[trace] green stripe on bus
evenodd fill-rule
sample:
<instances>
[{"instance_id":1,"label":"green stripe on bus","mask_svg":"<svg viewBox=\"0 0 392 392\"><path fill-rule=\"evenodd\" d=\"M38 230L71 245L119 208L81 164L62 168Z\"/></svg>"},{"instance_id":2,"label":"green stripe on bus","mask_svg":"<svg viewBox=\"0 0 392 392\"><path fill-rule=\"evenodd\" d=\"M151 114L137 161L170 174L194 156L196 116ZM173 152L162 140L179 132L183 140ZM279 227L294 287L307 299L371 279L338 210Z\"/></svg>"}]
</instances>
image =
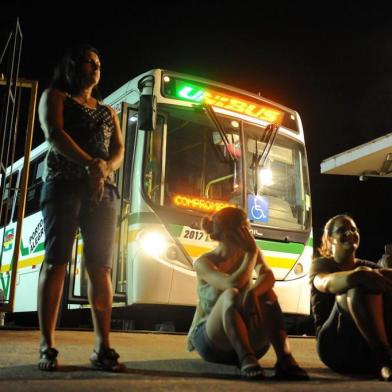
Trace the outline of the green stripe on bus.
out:
<instances>
[{"instance_id":1,"label":"green stripe on bus","mask_svg":"<svg viewBox=\"0 0 392 392\"><path fill-rule=\"evenodd\" d=\"M11 274L7 274L4 278L3 274L0 274L0 281L2 290L4 295L4 299L8 301L8 294L10 283L11 278Z\"/></svg>"},{"instance_id":2,"label":"green stripe on bus","mask_svg":"<svg viewBox=\"0 0 392 392\"><path fill-rule=\"evenodd\" d=\"M175 224L169 224L167 227L167 228L169 232L172 236L179 237L181 234L183 227L183 226Z\"/></svg>"},{"instance_id":3,"label":"green stripe on bus","mask_svg":"<svg viewBox=\"0 0 392 392\"><path fill-rule=\"evenodd\" d=\"M275 241L261 240L256 240L256 242L261 249L272 251L282 252L296 254L296 255L301 254L304 250L305 244L292 242L287 243ZM178 237L182 233L183 226L175 224L169 224L167 227L171 235Z\"/></svg>"},{"instance_id":4,"label":"green stripe on bus","mask_svg":"<svg viewBox=\"0 0 392 392\"><path fill-rule=\"evenodd\" d=\"M313 246L313 238L311 237L309 237L308 242L307 240L306 246L314 247Z\"/></svg>"},{"instance_id":5,"label":"green stripe on bus","mask_svg":"<svg viewBox=\"0 0 392 392\"><path fill-rule=\"evenodd\" d=\"M256 240L256 242L261 249L272 251L289 253L296 254L301 254L304 250L305 245L301 243L290 242L288 243L275 241L261 240ZM161 223L157 217L154 213L147 212L141 213L135 213L130 215L129 219L129 223ZM174 224L168 224L167 228L172 236L179 237L182 231L183 227L182 225ZM306 244L312 243L312 239L310 237Z\"/></svg>"},{"instance_id":6,"label":"green stripe on bus","mask_svg":"<svg viewBox=\"0 0 392 392\"><path fill-rule=\"evenodd\" d=\"M128 220L128 224L145 223L161 223L161 222L155 214L150 212L141 212L137 213L134 213L129 215Z\"/></svg>"},{"instance_id":7,"label":"green stripe on bus","mask_svg":"<svg viewBox=\"0 0 392 392\"><path fill-rule=\"evenodd\" d=\"M22 256L26 256L29 255L29 250L28 246L24 247L23 240L21 240L20 245L20 251Z\"/></svg>"},{"instance_id":8,"label":"green stripe on bus","mask_svg":"<svg viewBox=\"0 0 392 392\"><path fill-rule=\"evenodd\" d=\"M296 254L300 254L303 252L305 245L301 243L290 242L288 243L275 241L261 240L256 240L257 245L263 250L267 250L272 251L289 253Z\"/></svg>"}]
</instances>

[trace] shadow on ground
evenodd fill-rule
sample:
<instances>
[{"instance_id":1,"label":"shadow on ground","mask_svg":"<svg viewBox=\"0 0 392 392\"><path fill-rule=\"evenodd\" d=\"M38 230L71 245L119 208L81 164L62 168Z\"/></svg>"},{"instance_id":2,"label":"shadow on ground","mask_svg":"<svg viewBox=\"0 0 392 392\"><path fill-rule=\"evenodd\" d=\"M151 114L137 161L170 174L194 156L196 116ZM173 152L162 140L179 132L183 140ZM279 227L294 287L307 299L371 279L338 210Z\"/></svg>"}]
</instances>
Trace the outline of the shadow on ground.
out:
<instances>
[{"instance_id":1,"label":"shadow on ground","mask_svg":"<svg viewBox=\"0 0 392 392\"><path fill-rule=\"evenodd\" d=\"M106 372L92 368L89 364L75 365L60 365L56 372L45 372L39 371L35 365L13 366L0 369L0 380L4 381L9 380L39 380L74 379L87 380L85 379L127 378L132 377L132 379L157 377L158 378L199 378L223 380L236 380L240 381L240 374L238 369L233 366L208 363L200 359L175 359L171 360L161 360L125 362L126 369L121 373L114 373ZM326 368L320 367L307 369L311 378L310 383L315 382L319 384L332 383L357 380L371 380L372 378L364 376L354 378L349 376L345 377L337 374ZM271 368L265 368L267 379L266 381L282 383L282 380L274 380L274 370Z\"/></svg>"}]
</instances>

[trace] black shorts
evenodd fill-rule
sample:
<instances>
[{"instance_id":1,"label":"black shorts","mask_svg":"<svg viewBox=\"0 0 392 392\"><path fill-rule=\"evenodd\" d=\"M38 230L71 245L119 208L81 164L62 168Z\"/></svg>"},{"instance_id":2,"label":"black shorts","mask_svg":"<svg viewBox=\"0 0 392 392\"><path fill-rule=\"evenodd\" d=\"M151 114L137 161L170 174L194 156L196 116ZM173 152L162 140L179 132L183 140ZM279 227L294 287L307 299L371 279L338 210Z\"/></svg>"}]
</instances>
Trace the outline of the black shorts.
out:
<instances>
[{"instance_id":1,"label":"black shorts","mask_svg":"<svg viewBox=\"0 0 392 392\"><path fill-rule=\"evenodd\" d=\"M375 371L377 363L366 340L363 338L351 317L339 309L336 301L327 321L321 327L317 335L317 349L320 359L329 367L333 370L339 373L351 373L355 374L370 373Z\"/></svg>"},{"instance_id":2,"label":"black shorts","mask_svg":"<svg viewBox=\"0 0 392 392\"><path fill-rule=\"evenodd\" d=\"M72 249L77 229L80 228L83 241L84 262L88 265L92 264L107 267L112 267L112 263L114 247L114 238L116 222L116 201L118 193L116 188L106 184L102 201L96 207L91 203L86 182L54 182L44 183L41 193L41 207L44 221L45 239L45 263L54 264L61 264L68 263L72 256Z\"/></svg>"},{"instance_id":3,"label":"black shorts","mask_svg":"<svg viewBox=\"0 0 392 392\"><path fill-rule=\"evenodd\" d=\"M197 326L193 336L193 345L198 353L204 360L209 362L225 364L239 366L239 360L236 352L232 349L228 351L224 351L220 349L215 348L213 344L209 338L207 334L206 327L206 321ZM269 342L266 341L265 345L262 347L257 349L255 353L258 359L262 357L268 350L270 346Z\"/></svg>"}]
</instances>

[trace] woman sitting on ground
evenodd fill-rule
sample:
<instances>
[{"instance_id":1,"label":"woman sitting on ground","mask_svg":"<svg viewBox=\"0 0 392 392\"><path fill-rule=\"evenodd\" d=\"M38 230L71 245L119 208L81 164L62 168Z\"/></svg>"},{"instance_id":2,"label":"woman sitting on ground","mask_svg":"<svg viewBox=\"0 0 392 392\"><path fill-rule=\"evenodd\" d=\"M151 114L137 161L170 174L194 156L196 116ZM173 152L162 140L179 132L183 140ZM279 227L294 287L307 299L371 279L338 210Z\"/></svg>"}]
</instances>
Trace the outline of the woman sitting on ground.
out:
<instances>
[{"instance_id":1,"label":"woman sitting on ground","mask_svg":"<svg viewBox=\"0 0 392 392\"><path fill-rule=\"evenodd\" d=\"M383 381L392 381L392 363L390 310L385 311L390 304L387 298L392 291L392 270L383 268L376 264L369 261L357 259L355 255L360 239L357 227L352 218L346 215L337 215L326 222L321 246L319 250L321 257L313 261L311 273L312 291L312 309L315 322L318 352L321 360L329 367L338 373L361 373L370 371L378 375Z\"/></svg>"},{"instance_id":2,"label":"woman sitting on ground","mask_svg":"<svg viewBox=\"0 0 392 392\"><path fill-rule=\"evenodd\" d=\"M227 207L212 215L212 219L204 218L201 225L212 239L218 241L217 248L203 255L195 261L194 266L197 273L199 301L188 336L188 350L196 349L205 361L235 365L240 368L241 377L245 379L265 379L264 372L257 360L267 352L271 341L277 356L275 368L277 378L285 379L306 380L308 375L296 362L291 353L283 323L282 313L276 296L272 288L275 282L273 274L266 264L249 230L249 224L245 212L238 208ZM257 272L257 280L253 280L253 273Z\"/></svg>"}]
</instances>

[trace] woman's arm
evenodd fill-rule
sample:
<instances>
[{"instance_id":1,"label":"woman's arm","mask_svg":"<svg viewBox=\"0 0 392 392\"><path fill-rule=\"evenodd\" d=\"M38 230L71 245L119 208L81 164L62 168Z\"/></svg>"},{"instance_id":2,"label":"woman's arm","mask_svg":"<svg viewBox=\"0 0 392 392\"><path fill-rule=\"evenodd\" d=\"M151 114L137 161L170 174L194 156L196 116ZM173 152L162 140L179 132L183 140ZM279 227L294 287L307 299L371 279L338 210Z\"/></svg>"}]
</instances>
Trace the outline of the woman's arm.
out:
<instances>
[{"instance_id":1,"label":"woman's arm","mask_svg":"<svg viewBox=\"0 0 392 392\"><path fill-rule=\"evenodd\" d=\"M231 274L226 273L219 270L214 263L212 263L207 255L201 257L195 262L194 267L197 273L199 279L201 279L220 290L225 290L231 288L241 288L247 284L248 284L252 277L253 271L254 270L257 258L257 253L253 252L247 252L244 256L239 268Z\"/></svg>"},{"instance_id":2,"label":"woman's arm","mask_svg":"<svg viewBox=\"0 0 392 392\"><path fill-rule=\"evenodd\" d=\"M46 140L61 154L73 162L83 166L89 165L93 158L77 144L64 130L64 119L63 114L65 94L59 90L55 89L48 89L43 92L40 101L38 111L40 123L45 135Z\"/></svg>"},{"instance_id":3,"label":"woman's arm","mask_svg":"<svg viewBox=\"0 0 392 392\"><path fill-rule=\"evenodd\" d=\"M111 170L114 171L118 169L121 165L123 160L124 154L125 149L123 140L121 128L119 122L118 117L115 111L111 106L110 109L114 125L114 132L111 140L110 149L110 157L108 161L108 166L109 164Z\"/></svg>"},{"instance_id":4,"label":"woman's arm","mask_svg":"<svg viewBox=\"0 0 392 392\"><path fill-rule=\"evenodd\" d=\"M271 269L265 264L264 260L260 251L258 251L258 258L257 263L255 269L257 273L257 278L252 287L251 288L254 292L255 296L258 297L263 294L270 290L274 286L275 282L275 278Z\"/></svg>"},{"instance_id":5,"label":"woman's arm","mask_svg":"<svg viewBox=\"0 0 392 392\"><path fill-rule=\"evenodd\" d=\"M372 292L378 293L392 290L392 283L381 275L377 269L373 269L366 267L359 267L353 270L323 274L317 274L314 279L313 282L315 286L319 291L327 293L338 294L343 293L352 288L357 287L362 287Z\"/></svg>"}]
</instances>

